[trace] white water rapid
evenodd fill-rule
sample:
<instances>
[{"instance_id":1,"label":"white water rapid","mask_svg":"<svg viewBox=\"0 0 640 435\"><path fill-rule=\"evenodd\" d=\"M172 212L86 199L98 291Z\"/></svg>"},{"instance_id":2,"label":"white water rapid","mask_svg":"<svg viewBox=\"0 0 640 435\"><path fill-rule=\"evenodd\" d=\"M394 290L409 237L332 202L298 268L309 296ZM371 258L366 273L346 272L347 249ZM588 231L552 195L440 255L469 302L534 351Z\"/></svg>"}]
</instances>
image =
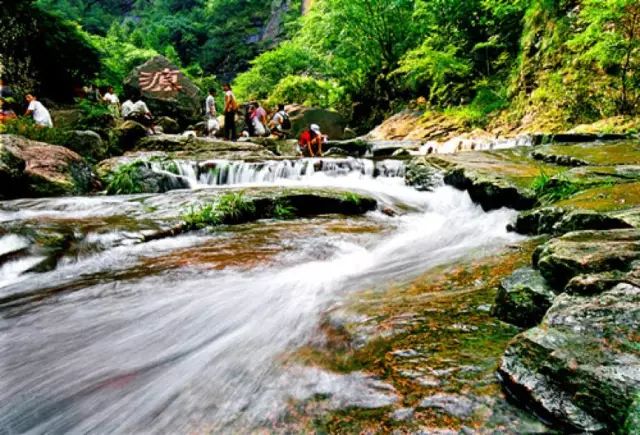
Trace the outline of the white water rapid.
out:
<instances>
[{"instance_id":1,"label":"white water rapid","mask_svg":"<svg viewBox=\"0 0 640 435\"><path fill-rule=\"evenodd\" d=\"M507 210L485 213L462 192L444 186L423 194L403 185L401 165L388 162L388 173L368 161L352 160L348 169L328 159L322 172L310 161L248 165L229 162L214 175L209 169L221 167L218 162L179 167L199 190L127 197L29 200L0 203L0 222L8 228L69 223L88 241L117 237L131 230L114 227L114 216L122 215L141 224L177 216L188 199L206 194L204 185L338 186L358 190L412 211L394 218L375 212L360 218L323 217L291 222L262 222L212 233L192 233L166 239L132 244L103 243L101 248L63 259L54 271L16 275L9 262L0 269L0 296L42 291L42 298L9 308L0 306L0 434L43 433L242 433L277 416L293 393L304 389L309 381L283 365L281 357L314 337L323 312L356 292L406 282L434 266L454 262L464 257L492 253L518 239L504 229L514 212ZM340 232L334 228L346 225L378 227L379 231ZM1 243L24 243L17 235ZM193 260L206 253L209 262Z\"/></svg>"}]
</instances>

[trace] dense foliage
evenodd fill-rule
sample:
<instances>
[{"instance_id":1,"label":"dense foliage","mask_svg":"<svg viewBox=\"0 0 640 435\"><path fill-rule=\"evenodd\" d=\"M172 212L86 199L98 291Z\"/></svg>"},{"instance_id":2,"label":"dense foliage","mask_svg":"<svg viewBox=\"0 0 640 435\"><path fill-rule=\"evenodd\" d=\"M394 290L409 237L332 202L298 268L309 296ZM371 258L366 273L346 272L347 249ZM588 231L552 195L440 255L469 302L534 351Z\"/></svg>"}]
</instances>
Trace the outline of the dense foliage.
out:
<instances>
[{"instance_id":1,"label":"dense foliage","mask_svg":"<svg viewBox=\"0 0 640 435\"><path fill-rule=\"evenodd\" d=\"M21 96L27 91L60 100L69 100L72 96L72 89L97 75L100 65L99 52L76 24L64 21L34 5L32 0L22 0L14 2L0 2L0 35L0 61L2 78L11 86L16 94Z\"/></svg>"},{"instance_id":2,"label":"dense foliage","mask_svg":"<svg viewBox=\"0 0 640 435\"><path fill-rule=\"evenodd\" d=\"M4 60L12 81L27 81L20 86L50 89L52 81L77 82L97 75L97 83L119 85L134 66L160 52L178 65L202 88L233 78L239 99L263 99L270 105L285 101L336 109L353 118L353 124L369 126L415 99L426 102L427 109L462 119L465 125L482 126L497 119L511 123L534 120L541 129L552 129L618 115L637 115L640 101L640 7L637 0L319 0L301 17L301 0L249 1L245 0L35 0L42 9L35 9L31 0L15 5L10 25L12 37L2 43L11 60L26 58L18 66ZM54 37L29 39L36 27L45 29ZM37 72L46 64L61 70L45 77ZM80 24L83 29L45 13L43 9Z\"/></svg>"}]
</instances>

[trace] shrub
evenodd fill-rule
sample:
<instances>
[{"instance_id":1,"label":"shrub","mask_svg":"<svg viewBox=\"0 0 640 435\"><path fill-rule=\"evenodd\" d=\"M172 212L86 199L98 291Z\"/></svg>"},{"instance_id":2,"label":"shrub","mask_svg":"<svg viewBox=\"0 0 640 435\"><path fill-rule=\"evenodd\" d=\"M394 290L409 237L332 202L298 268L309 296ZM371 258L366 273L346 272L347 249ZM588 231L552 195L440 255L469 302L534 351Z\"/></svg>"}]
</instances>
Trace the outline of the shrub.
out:
<instances>
[{"instance_id":1,"label":"shrub","mask_svg":"<svg viewBox=\"0 0 640 435\"><path fill-rule=\"evenodd\" d=\"M541 203L548 204L568 198L580 191L593 186L588 184L577 183L570 180L563 174L559 174L553 177L549 177L545 172L541 170L540 175L534 179L531 185L531 188L535 193Z\"/></svg>"},{"instance_id":2,"label":"shrub","mask_svg":"<svg viewBox=\"0 0 640 435\"><path fill-rule=\"evenodd\" d=\"M126 164L120 166L107 177L107 194L127 194L144 193L144 181L141 168L145 166L145 162L139 161L134 161L134 162Z\"/></svg>"},{"instance_id":3,"label":"shrub","mask_svg":"<svg viewBox=\"0 0 640 435\"><path fill-rule=\"evenodd\" d=\"M272 218L280 220L286 220L294 218L296 215L296 209L286 200L281 199L277 199L274 203L272 213Z\"/></svg>"},{"instance_id":4,"label":"shrub","mask_svg":"<svg viewBox=\"0 0 640 435\"><path fill-rule=\"evenodd\" d=\"M100 103L93 102L86 99L77 100L77 107L82 112L77 127L78 129L85 130L99 129L108 127L112 125L114 121L114 117L108 105Z\"/></svg>"},{"instance_id":5,"label":"shrub","mask_svg":"<svg viewBox=\"0 0 640 435\"><path fill-rule=\"evenodd\" d=\"M50 144L65 146L68 142L71 136L71 132L57 128L44 128L37 126L31 118L22 117L8 122L0 126L1 130L0 133L19 135L31 140L43 142Z\"/></svg>"},{"instance_id":6,"label":"shrub","mask_svg":"<svg viewBox=\"0 0 640 435\"><path fill-rule=\"evenodd\" d=\"M363 197L360 195L356 193L350 192L345 192L345 193L341 195L342 199L344 202L348 202L354 204L355 206L359 206L362 201Z\"/></svg>"},{"instance_id":7,"label":"shrub","mask_svg":"<svg viewBox=\"0 0 640 435\"><path fill-rule=\"evenodd\" d=\"M269 96L269 104L274 106L281 102L292 103L299 103L308 106L326 108L333 108L339 105L344 98L344 90L333 81L328 81L307 76L290 75L280 80Z\"/></svg>"},{"instance_id":8,"label":"shrub","mask_svg":"<svg viewBox=\"0 0 640 435\"><path fill-rule=\"evenodd\" d=\"M229 193L221 196L213 203L204 204L197 207L192 207L183 215L183 219L187 227L193 229L200 229L209 226L216 226L226 224L237 224L245 222L255 216L256 212L255 204L251 200L246 198L242 192L237 193Z\"/></svg>"}]
</instances>

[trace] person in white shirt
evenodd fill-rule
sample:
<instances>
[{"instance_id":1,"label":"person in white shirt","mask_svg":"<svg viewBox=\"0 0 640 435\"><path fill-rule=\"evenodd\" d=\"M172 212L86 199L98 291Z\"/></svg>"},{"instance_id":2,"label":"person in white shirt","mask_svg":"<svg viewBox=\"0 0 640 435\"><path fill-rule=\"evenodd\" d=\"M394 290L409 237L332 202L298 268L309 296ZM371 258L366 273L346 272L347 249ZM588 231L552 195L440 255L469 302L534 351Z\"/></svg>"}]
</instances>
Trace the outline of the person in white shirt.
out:
<instances>
[{"instance_id":1,"label":"person in white shirt","mask_svg":"<svg viewBox=\"0 0 640 435\"><path fill-rule=\"evenodd\" d=\"M24 116L32 116L34 121L35 121L36 125L49 128L53 127L51 116L49 112L42 103L37 100L36 97L31 94L27 94L25 99L29 104Z\"/></svg>"},{"instance_id":2,"label":"person in white shirt","mask_svg":"<svg viewBox=\"0 0 640 435\"><path fill-rule=\"evenodd\" d=\"M121 107L122 115L125 120L132 120L140 123L149 129L151 134L156 134L153 117L146 104L140 98L140 94L136 94L132 97L124 102Z\"/></svg>"},{"instance_id":3,"label":"person in white shirt","mask_svg":"<svg viewBox=\"0 0 640 435\"><path fill-rule=\"evenodd\" d=\"M209 93L205 101L206 127L207 134L214 137L219 129L219 124L217 120L217 112L215 104L215 100L216 90L213 88L209 88Z\"/></svg>"},{"instance_id":4,"label":"person in white shirt","mask_svg":"<svg viewBox=\"0 0 640 435\"><path fill-rule=\"evenodd\" d=\"M108 86L107 91L102 98L104 102L108 104L110 110L115 117L119 117L120 111L120 102L118 96L114 92L113 86Z\"/></svg>"},{"instance_id":5,"label":"person in white shirt","mask_svg":"<svg viewBox=\"0 0 640 435\"><path fill-rule=\"evenodd\" d=\"M286 139L290 133L292 125L289 117L285 109L285 104L278 104L278 111L273 116L270 122L269 126L271 130L271 134L276 137L282 139Z\"/></svg>"}]
</instances>

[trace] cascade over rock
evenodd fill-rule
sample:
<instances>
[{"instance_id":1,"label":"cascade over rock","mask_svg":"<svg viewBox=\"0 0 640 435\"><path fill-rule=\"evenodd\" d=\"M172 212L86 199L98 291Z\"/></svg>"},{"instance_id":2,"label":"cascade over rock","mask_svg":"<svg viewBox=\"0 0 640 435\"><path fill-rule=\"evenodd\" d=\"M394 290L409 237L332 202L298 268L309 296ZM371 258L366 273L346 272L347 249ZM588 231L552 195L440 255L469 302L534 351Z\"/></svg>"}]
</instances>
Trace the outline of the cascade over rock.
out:
<instances>
[{"instance_id":1,"label":"cascade over rock","mask_svg":"<svg viewBox=\"0 0 640 435\"><path fill-rule=\"evenodd\" d=\"M66 195L86 193L92 189L94 182L93 175L89 167L78 154L64 147L33 141L16 135L0 135L0 198L13 198L23 196L36 197Z\"/></svg>"},{"instance_id":2,"label":"cascade over rock","mask_svg":"<svg viewBox=\"0 0 640 435\"><path fill-rule=\"evenodd\" d=\"M176 120L182 127L199 122L202 117L204 97L203 93L173 64L166 58L162 56L156 56L143 64L133 69L124 82L125 91L136 91L141 93L143 99L155 117L167 116ZM168 77L169 84L163 81L163 77ZM168 76L162 76L165 72Z\"/></svg>"}]
</instances>

